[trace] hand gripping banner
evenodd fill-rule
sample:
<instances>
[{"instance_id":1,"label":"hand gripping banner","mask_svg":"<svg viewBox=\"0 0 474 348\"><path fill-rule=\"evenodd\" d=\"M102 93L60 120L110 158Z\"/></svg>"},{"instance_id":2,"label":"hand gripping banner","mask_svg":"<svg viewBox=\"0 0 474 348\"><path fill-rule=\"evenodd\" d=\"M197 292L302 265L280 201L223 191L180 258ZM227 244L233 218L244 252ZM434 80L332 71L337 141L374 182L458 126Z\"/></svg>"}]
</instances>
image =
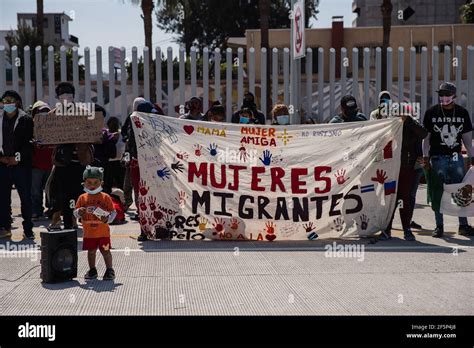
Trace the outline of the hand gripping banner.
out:
<instances>
[{"instance_id":1,"label":"hand gripping banner","mask_svg":"<svg viewBox=\"0 0 474 348\"><path fill-rule=\"evenodd\" d=\"M266 126L193 121L142 113L133 113L132 118L137 147L140 176L139 212L141 228L153 239L171 233L172 238L191 240L213 239L224 240L257 240L266 241L315 239L319 236L369 236L386 228L397 202L396 198L403 124L401 118L353 123L312 125Z\"/></svg>"}]
</instances>

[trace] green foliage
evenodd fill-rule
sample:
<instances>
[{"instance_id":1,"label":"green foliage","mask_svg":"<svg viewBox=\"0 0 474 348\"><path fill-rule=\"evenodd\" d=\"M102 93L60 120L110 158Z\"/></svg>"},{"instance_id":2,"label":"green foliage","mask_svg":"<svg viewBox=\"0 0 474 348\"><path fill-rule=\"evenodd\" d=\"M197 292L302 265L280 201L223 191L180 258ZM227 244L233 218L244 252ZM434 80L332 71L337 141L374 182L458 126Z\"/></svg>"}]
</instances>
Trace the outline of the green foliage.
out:
<instances>
[{"instance_id":1,"label":"green foliage","mask_svg":"<svg viewBox=\"0 0 474 348\"><path fill-rule=\"evenodd\" d=\"M260 15L258 1L252 0L227 1L217 0L195 1L181 0L168 2L163 1L156 11L156 15L159 28L169 33L174 33L178 35L178 42L184 44L187 49L193 45L200 48L207 47L213 49L217 47L225 48L228 37L243 37L246 29L260 29ZM269 23L270 28L274 29L290 27L289 13L290 9L289 1L281 0L273 0L271 3ZM318 13L317 8L317 0L306 1L306 17L307 21Z\"/></svg>"},{"instance_id":2,"label":"green foliage","mask_svg":"<svg viewBox=\"0 0 474 348\"><path fill-rule=\"evenodd\" d=\"M470 3L463 5L460 7L461 17L461 22L467 24L474 23L474 1L471 1Z\"/></svg>"}]
</instances>

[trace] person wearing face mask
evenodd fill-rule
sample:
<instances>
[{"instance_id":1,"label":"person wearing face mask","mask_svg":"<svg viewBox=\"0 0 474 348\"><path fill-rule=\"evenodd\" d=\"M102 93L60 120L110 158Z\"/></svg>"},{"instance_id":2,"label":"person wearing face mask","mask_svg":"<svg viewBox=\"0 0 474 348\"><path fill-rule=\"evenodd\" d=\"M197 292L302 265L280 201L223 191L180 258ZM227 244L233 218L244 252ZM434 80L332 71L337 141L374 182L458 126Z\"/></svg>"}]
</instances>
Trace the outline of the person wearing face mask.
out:
<instances>
[{"instance_id":1,"label":"person wearing face mask","mask_svg":"<svg viewBox=\"0 0 474 348\"><path fill-rule=\"evenodd\" d=\"M258 124L258 120L255 118L254 113L251 108L244 108L239 111L239 123L242 124Z\"/></svg>"},{"instance_id":2,"label":"person wearing face mask","mask_svg":"<svg viewBox=\"0 0 474 348\"><path fill-rule=\"evenodd\" d=\"M371 112L369 116L370 120L383 119L388 117L388 111L390 107L391 101L391 94L387 91L381 91L379 94L379 105L376 109Z\"/></svg>"},{"instance_id":3,"label":"person wearing face mask","mask_svg":"<svg viewBox=\"0 0 474 348\"><path fill-rule=\"evenodd\" d=\"M44 210L43 201L44 192L46 183L51 173L53 165L52 160L52 156L54 147L50 146L43 146L35 142L34 147L34 152L32 166L32 188L33 220L42 218L45 215L52 215L52 205L47 198L45 206L49 209L47 214ZM51 109L49 105L42 101L38 101L33 104L31 112L33 120L38 116L47 116Z\"/></svg>"},{"instance_id":4,"label":"person wearing face mask","mask_svg":"<svg viewBox=\"0 0 474 348\"><path fill-rule=\"evenodd\" d=\"M211 122L219 122L217 123L225 122L225 117L226 117L225 113L225 109L224 106L220 105L215 105L210 108L207 116Z\"/></svg>"},{"instance_id":5,"label":"person wearing face mask","mask_svg":"<svg viewBox=\"0 0 474 348\"><path fill-rule=\"evenodd\" d=\"M92 164L94 160L92 144L59 144L55 149L53 156L53 163L55 167L55 179L58 184L57 188L60 192L61 200L61 210L63 215L64 229L77 229L77 225L74 220L73 213L71 206L71 201L75 202L78 198L82 191L82 174L86 166ZM56 94L58 99L62 106L56 104L56 108L52 109L50 114L57 114L59 108L67 107L67 103L73 103L75 94L74 86L68 82L60 82L56 88ZM66 115L62 117L75 117Z\"/></svg>"},{"instance_id":6,"label":"person wearing face mask","mask_svg":"<svg viewBox=\"0 0 474 348\"><path fill-rule=\"evenodd\" d=\"M437 92L439 97L439 103L426 110L423 121L424 127L430 132L423 142L423 155L424 165L426 170L431 170L435 173L442 183L451 184L461 183L465 174L464 162L461 150L463 143L467 151L469 167L473 164L472 151L472 126L469 114L466 109L455 103L456 93L456 87L453 83L447 82L443 82L440 86ZM443 216L440 212L435 210L436 228L431 236L437 238L442 238L444 234ZM461 235L474 235L474 229L469 225L466 217L459 217L459 226L458 233Z\"/></svg>"},{"instance_id":7,"label":"person wearing face mask","mask_svg":"<svg viewBox=\"0 0 474 348\"><path fill-rule=\"evenodd\" d=\"M85 279L96 279L98 275L96 267L96 258L97 250L99 249L104 259L106 266L106 271L102 280L113 280L115 277L115 272L112 266L112 255L110 251L111 247L110 230L109 224L114 221L116 214L111 197L107 194L102 192L103 178L103 168L87 166L83 173L83 189L85 193L80 195L75 206L74 214L77 219L81 221L83 228L83 250L88 250L88 257L89 271L85 274Z\"/></svg>"},{"instance_id":8,"label":"person wearing face mask","mask_svg":"<svg viewBox=\"0 0 474 348\"><path fill-rule=\"evenodd\" d=\"M254 117L252 122L247 122L254 124L265 124L265 115L261 111L257 109L257 106L255 102L255 98L253 94L248 91L244 96L241 109L234 113L231 120L232 123L245 123L245 119L241 119L241 114L240 112L244 109L250 109Z\"/></svg>"},{"instance_id":9,"label":"person wearing face mask","mask_svg":"<svg viewBox=\"0 0 474 348\"><path fill-rule=\"evenodd\" d=\"M23 236L27 239L34 239L32 216L31 184L32 180L33 134L33 119L22 110L22 99L16 91L8 90L2 96L3 107L0 111L0 238L6 238L11 237L11 197L12 185L14 184L20 197L21 205L21 212L23 220Z\"/></svg>"},{"instance_id":10,"label":"person wearing face mask","mask_svg":"<svg viewBox=\"0 0 474 348\"><path fill-rule=\"evenodd\" d=\"M275 125L289 125L290 123L290 119L288 106L284 104L276 104L273 108L271 112L272 118L272 124Z\"/></svg>"},{"instance_id":11,"label":"person wearing face mask","mask_svg":"<svg viewBox=\"0 0 474 348\"><path fill-rule=\"evenodd\" d=\"M334 116L328 123L341 123L350 122L367 121L366 116L360 112L358 107L356 99L351 95L346 95L341 98L341 114Z\"/></svg>"},{"instance_id":12,"label":"person wearing face mask","mask_svg":"<svg viewBox=\"0 0 474 348\"><path fill-rule=\"evenodd\" d=\"M204 120L204 115L202 112L202 103L201 99L195 96L194 95L187 103L189 111L185 114L180 117L181 119L185 119L201 121Z\"/></svg>"}]
</instances>

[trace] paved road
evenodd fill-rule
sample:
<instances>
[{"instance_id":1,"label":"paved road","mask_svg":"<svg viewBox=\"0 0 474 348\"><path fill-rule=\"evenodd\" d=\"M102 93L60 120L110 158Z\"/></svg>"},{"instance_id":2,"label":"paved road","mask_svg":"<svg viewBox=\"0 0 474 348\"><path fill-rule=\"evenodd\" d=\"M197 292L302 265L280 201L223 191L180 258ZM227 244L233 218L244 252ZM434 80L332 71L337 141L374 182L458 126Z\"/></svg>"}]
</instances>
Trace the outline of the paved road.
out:
<instances>
[{"instance_id":1,"label":"paved road","mask_svg":"<svg viewBox=\"0 0 474 348\"><path fill-rule=\"evenodd\" d=\"M430 230L434 228L434 215L425 202L426 192L423 184L419 191L415 220L427 229L416 234L417 242L404 242L401 230L394 230L394 240L372 244L367 240L342 241L329 237L314 241L261 243L253 242L195 241L137 242L138 224L134 222L112 227L114 267L117 275L115 282L94 281L86 282L83 277L87 269L86 253L79 252L79 277L73 281L57 284L41 284L38 253L0 253L0 315L301 315L378 315L382 314L405 315L461 315L474 313L474 245L473 239L455 234L457 227L456 219L450 216L445 219L447 236L443 241L430 237ZM327 257L325 246L334 242L360 246L364 252L353 257ZM30 250L40 243L39 237L33 242L21 242L21 218L15 218L13 241L0 240L0 247L30 244ZM13 212L19 215L19 201L15 192ZM98 269L101 276L106 269L100 258ZM47 222L37 223L37 237ZM398 215L393 227L400 228Z\"/></svg>"}]
</instances>

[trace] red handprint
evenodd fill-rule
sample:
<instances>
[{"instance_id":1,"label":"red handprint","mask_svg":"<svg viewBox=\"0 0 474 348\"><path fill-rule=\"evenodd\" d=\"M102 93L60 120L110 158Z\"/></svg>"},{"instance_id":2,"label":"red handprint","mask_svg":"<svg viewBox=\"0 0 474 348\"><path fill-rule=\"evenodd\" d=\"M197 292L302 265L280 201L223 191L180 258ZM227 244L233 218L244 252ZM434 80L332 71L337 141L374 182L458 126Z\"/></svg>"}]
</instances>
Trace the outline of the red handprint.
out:
<instances>
[{"instance_id":1,"label":"red handprint","mask_svg":"<svg viewBox=\"0 0 474 348\"><path fill-rule=\"evenodd\" d=\"M379 168L376 172L376 177L372 177L371 180L377 182L381 184L385 184L384 183L387 179L386 172L383 170L379 170Z\"/></svg>"},{"instance_id":2,"label":"red handprint","mask_svg":"<svg viewBox=\"0 0 474 348\"><path fill-rule=\"evenodd\" d=\"M179 159L183 160L188 159L189 155L187 153L183 152L178 152L180 153L177 153L176 157Z\"/></svg>"},{"instance_id":3,"label":"red handprint","mask_svg":"<svg viewBox=\"0 0 474 348\"><path fill-rule=\"evenodd\" d=\"M217 235L216 234L224 231L225 222L221 219L219 218L215 218L213 225L216 231L217 232L213 232L213 235Z\"/></svg>"},{"instance_id":4,"label":"red handprint","mask_svg":"<svg viewBox=\"0 0 474 348\"><path fill-rule=\"evenodd\" d=\"M202 152L201 152L203 147L201 145L197 144L194 145L195 151L195 155L197 156L201 156Z\"/></svg>"},{"instance_id":5,"label":"red handprint","mask_svg":"<svg viewBox=\"0 0 474 348\"><path fill-rule=\"evenodd\" d=\"M147 212L146 217L148 221L148 223L150 226L154 225L153 220L153 215L150 211L150 213L148 213Z\"/></svg>"},{"instance_id":6,"label":"red handprint","mask_svg":"<svg viewBox=\"0 0 474 348\"><path fill-rule=\"evenodd\" d=\"M140 211L145 211L147 210L146 199L142 197L139 197L138 199L139 207Z\"/></svg>"},{"instance_id":7,"label":"red handprint","mask_svg":"<svg viewBox=\"0 0 474 348\"><path fill-rule=\"evenodd\" d=\"M265 224L266 228L266 232L269 234L274 234L274 227L276 227L273 222L268 222Z\"/></svg>"},{"instance_id":8,"label":"red handprint","mask_svg":"<svg viewBox=\"0 0 474 348\"><path fill-rule=\"evenodd\" d=\"M132 119L135 124L136 127L138 128L142 128L142 124L139 117L135 116L133 116Z\"/></svg>"},{"instance_id":9,"label":"red handprint","mask_svg":"<svg viewBox=\"0 0 474 348\"><path fill-rule=\"evenodd\" d=\"M149 188L150 187L146 186L146 182L144 180L140 180L139 185L139 191L142 196L144 196L148 193L149 189Z\"/></svg>"},{"instance_id":10,"label":"red handprint","mask_svg":"<svg viewBox=\"0 0 474 348\"><path fill-rule=\"evenodd\" d=\"M306 224L303 224L303 227L307 233L308 233L314 230L315 228L315 226L313 226L313 222L310 222Z\"/></svg>"},{"instance_id":11,"label":"red handprint","mask_svg":"<svg viewBox=\"0 0 474 348\"><path fill-rule=\"evenodd\" d=\"M340 185L345 183L349 178L345 178L346 170L344 169L340 169L342 170L338 170L335 174L336 179L338 184Z\"/></svg>"},{"instance_id":12,"label":"red handprint","mask_svg":"<svg viewBox=\"0 0 474 348\"><path fill-rule=\"evenodd\" d=\"M148 199L148 203L150 207L150 210L155 211L156 209L156 197L149 197Z\"/></svg>"},{"instance_id":13,"label":"red handprint","mask_svg":"<svg viewBox=\"0 0 474 348\"><path fill-rule=\"evenodd\" d=\"M237 230L238 229L239 223L237 219L236 218L232 218L230 222L231 223L230 228L234 230Z\"/></svg>"},{"instance_id":14,"label":"red handprint","mask_svg":"<svg viewBox=\"0 0 474 348\"><path fill-rule=\"evenodd\" d=\"M147 225L147 219L145 213L140 213L140 216L139 221L141 226L143 226Z\"/></svg>"},{"instance_id":15,"label":"red handprint","mask_svg":"<svg viewBox=\"0 0 474 348\"><path fill-rule=\"evenodd\" d=\"M155 219L160 220L163 218L163 213L160 211L153 211L153 215Z\"/></svg>"},{"instance_id":16,"label":"red handprint","mask_svg":"<svg viewBox=\"0 0 474 348\"><path fill-rule=\"evenodd\" d=\"M184 208L186 199L187 197L185 192L184 191L180 191L178 197L176 198L175 196L175 199L178 203L180 208Z\"/></svg>"}]
</instances>

